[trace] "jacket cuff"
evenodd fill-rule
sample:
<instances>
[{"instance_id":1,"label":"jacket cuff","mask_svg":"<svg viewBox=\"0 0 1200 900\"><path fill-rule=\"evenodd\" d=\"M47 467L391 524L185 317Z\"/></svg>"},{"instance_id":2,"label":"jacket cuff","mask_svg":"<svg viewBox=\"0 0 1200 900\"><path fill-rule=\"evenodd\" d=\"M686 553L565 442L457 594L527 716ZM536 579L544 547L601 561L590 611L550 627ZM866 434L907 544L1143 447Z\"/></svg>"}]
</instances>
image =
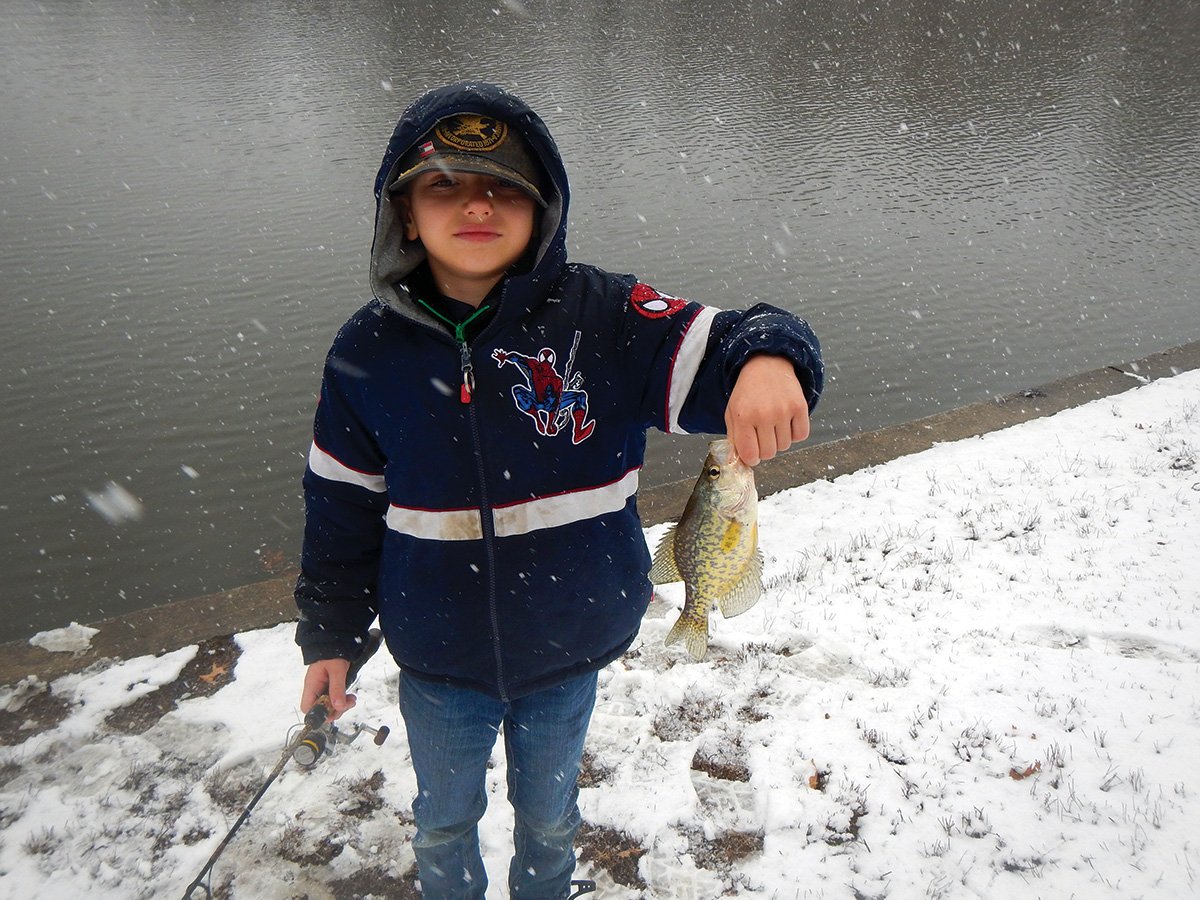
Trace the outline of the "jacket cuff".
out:
<instances>
[{"instance_id":1,"label":"jacket cuff","mask_svg":"<svg viewBox=\"0 0 1200 900\"><path fill-rule=\"evenodd\" d=\"M351 661L359 657L368 634L364 631L354 630L335 630L315 624L302 616L297 625L295 641L301 649L303 661L306 666L325 659L341 658Z\"/></svg>"}]
</instances>

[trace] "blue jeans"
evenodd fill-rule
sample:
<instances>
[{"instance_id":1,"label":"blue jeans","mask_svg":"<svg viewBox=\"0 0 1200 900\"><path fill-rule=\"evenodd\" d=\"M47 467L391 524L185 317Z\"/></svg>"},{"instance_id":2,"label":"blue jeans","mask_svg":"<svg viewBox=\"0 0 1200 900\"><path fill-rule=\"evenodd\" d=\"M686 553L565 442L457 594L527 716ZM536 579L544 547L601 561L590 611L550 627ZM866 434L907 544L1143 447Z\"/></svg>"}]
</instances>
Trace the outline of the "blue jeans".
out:
<instances>
[{"instance_id":1,"label":"blue jeans","mask_svg":"<svg viewBox=\"0 0 1200 900\"><path fill-rule=\"evenodd\" d=\"M580 825L577 781L587 728L596 698L597 673L580 676L562 685L505 703L477 691L418 679L402 672L400 680L400 707L405 723L418 790L413 806L417 830L413 843L424 900L474 900L485 897L487 880L480 852L477 825L486 808L487 761L503 724L507 763L508 797L515 811L514 854L508 874L511 900L560 900L568 895L575 862L574 839Z\"/></svg>"}]
</instances>

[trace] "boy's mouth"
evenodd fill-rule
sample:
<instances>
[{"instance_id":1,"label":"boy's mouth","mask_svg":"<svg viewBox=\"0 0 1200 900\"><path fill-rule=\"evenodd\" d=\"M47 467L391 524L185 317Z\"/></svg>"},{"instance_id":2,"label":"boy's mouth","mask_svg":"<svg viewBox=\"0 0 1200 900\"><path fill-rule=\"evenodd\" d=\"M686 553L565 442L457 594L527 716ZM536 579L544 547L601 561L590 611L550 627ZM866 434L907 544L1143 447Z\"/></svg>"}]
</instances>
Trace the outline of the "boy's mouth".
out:
<instances>
[{"instance_id":1,"label":"boy's mouth","mask_svg":"<svg viewBox=\"0 0 1200 900\"><path fill-rule=\"evenodd\" d=\"M498 237L500 233L491 229L479 227L470 227L455 232L455 237L470 241L486 241Z\"/></svg>"}]
</instances>

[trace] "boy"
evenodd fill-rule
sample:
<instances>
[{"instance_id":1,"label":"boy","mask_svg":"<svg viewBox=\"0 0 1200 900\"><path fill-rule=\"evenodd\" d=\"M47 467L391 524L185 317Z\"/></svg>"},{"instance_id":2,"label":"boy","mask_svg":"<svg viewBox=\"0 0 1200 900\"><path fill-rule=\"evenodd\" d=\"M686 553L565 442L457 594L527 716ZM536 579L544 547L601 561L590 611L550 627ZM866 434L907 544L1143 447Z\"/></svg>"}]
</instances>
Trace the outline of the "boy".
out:
<instances>
[{"instance_id":1,"label":"boy","mask_svg":"<svg viewBox=\"0 0 1200 900\"><path fill-rule=\"evenodd\" d=\"M805 438L824 377L818 343L806 323L764 304L745 312L723 312L659 293L636 279L566 262L567 178L555 144L541 119L518 98L492 85L467 83L429 91L401 115L376 178L377 217L370 272L375 297L339 331L328 357L305 478L306 530L296 597L301 615L297 635L307 666L301 709L327 690L337 716L355 703L344 691L346 670L376 614L400 673L400 703L417 780L415 853L425 898L482 898L487 886L475 827L484 810L486 763L503 724L516 847L509 874L510 897L560 900L570 893L578 815L576 781L599 670L630 646L650 598L649 557L635 503L647 429L729 434L740 458L752 465Z\"/></svg>"}]
</instances>

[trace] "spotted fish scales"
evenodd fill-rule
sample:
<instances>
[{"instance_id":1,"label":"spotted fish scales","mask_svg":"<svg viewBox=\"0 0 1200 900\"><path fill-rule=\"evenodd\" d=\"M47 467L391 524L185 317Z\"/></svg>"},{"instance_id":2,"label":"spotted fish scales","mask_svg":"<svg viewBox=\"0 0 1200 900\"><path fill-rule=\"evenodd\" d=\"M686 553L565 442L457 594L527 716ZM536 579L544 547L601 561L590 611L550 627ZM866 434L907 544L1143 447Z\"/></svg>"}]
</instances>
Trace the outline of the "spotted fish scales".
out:
<instances>
[{"instance_id":1,"label":"spotted fish scales","mask_svg":"<svg viewBox=\"0 0 1200 900\"><path fill-rule=\"evenodd\" d=\"M757 539L757 496L752 469L737 458L728 440L712 441L702 470L679 522L664 536L655 553L649 577L655 585L684 581L686 604L666 639L666 645L683 642L693 659L702 660L707 653L709 612L715 604L727 618L749 610L762 595L762 558Z\"/></svg>"}]
</instances>

